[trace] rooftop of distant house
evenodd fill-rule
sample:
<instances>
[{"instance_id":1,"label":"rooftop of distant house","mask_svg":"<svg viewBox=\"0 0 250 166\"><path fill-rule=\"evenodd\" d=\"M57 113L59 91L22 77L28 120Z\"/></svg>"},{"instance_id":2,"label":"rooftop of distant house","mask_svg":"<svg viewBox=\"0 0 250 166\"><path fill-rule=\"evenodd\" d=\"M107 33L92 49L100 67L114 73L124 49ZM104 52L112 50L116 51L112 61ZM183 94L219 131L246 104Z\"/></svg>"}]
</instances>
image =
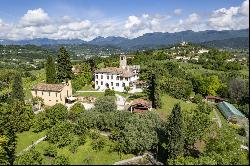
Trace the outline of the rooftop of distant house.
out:
<instances>
[{"instance_id":1,"label":"rooftop of distant house","mask_svg":"<svg viewBox=\"0 0 250 166\"><path fill-rule=\"evenodd\" d=\"M143 99L135 99L135 101L134 99L130 105L131 106L133 106L142 105L142 106L150 108L151 106L151 102L147 101Z\"/></svg>"},{"instance_id":2,"label":"rooftop of distant house","mask_svg":"<svg viewBox=\"0 0 250 166\"><path fill-rule=\"evenodd\" d=\"M109 67L105 68L102 68L95 71L95 73L107 73L114 74L118 74L122 77L130 77L135 75L134 73L129 70L124 69L115 67Z\"/></svg>"},{"instance_id":3,"label":"rooftop of distant house","mask_svg":"<svg viewBox=\"0 0 250 166\"><path fill-rule=\"evenodd\" d=\"M65 84L52 84L40 83L38 84L34 86L33 86L32 90L43 91L50 91L57 92L61 92L65 86Z\"/></svg>"},{"instance_id":4,"label":"rooftop of distant house","mask_svg":"<svg viewBox=\"0 0 250 166\"><path fill-rule=\"evenodd\" d=\"M206 99L213 99L220 100L224 101L224 99L220 97L208 95L207 97L206 95Z\"/></svg>"}]
</instances>

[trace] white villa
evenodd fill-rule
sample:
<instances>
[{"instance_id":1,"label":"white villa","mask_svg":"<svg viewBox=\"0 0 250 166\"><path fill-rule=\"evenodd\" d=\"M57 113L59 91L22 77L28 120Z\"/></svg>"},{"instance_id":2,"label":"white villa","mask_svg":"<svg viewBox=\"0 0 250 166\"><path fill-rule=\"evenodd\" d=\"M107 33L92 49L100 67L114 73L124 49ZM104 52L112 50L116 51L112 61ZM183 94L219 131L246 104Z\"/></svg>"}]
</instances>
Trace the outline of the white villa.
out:
<instances>
[{"instance_id":1,"label":"white villa","mask_svg":"<svg viewBox=\"0 0 250 166\"><path fill-rule=\"evenodd\" d=\"M198 52L198 54L207 53L210 51L206 49L200 49Z\"/></svg>"},{"instance_id":2,"label":"white villa","mask_svg":"<svg viewBox=\"0 0 250 166\"><path fill-rule=\"evenodd\" d=\"M115 67L110 67L99 69L95 71L95 89L101 91L102 91L108 88L112 89L119 92L124 92L124 87L129 85L130 89L129 93L140 92L142 91L142 89L136 87L137 80L139 79L138 72L139 74L140 66L138 65L128 66L127 63L126 56L121 54L120 59L120 66L119 68Z\"/></svg>"}]
</instances>

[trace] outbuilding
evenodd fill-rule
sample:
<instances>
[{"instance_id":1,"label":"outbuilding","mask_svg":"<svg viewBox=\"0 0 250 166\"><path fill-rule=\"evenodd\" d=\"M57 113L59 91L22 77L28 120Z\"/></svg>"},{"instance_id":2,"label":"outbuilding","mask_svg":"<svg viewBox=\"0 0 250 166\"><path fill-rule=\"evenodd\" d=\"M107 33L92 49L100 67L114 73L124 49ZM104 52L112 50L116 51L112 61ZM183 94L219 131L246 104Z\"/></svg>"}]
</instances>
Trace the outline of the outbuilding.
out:
<instances>
[{"instance_id":1,"label":"outbuilding","mask_svg":"<svg viewBox=\"0 0 250 166\"><path fill-rule=\"evenodd\" d=\"M143 99L136 99L132 101L130 105L129 110L132 112L146 112L151 110L152 109L152 105L151 102L147 101Z\"/></svg>"},{"instance_id":2,"label":"outbuilding","mask_svg":"<svg viewBox=\"0 0 250 166\"><path fill-rule=\"evenodd\" d=\"M237 109L231 104L227 102L224 101L219 103L218 102L217 106L220 111L227 120L233 123L238 123L240 120L245 118L245 116Z\"/></svg>"}]
</instances>

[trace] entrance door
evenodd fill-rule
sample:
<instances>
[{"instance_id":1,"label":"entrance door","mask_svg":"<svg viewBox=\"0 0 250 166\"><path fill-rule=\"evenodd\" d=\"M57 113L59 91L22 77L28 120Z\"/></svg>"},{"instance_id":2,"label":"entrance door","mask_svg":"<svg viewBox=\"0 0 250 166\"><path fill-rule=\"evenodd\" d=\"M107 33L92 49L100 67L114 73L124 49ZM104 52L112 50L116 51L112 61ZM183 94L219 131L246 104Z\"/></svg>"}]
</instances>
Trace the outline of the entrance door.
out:
<instances>
[{"instance_id":1,"label":"entrance door","mask_svg":"<svg viewBox=\"0 0 250 166\"><path fill-rule=\"evenodd\" d=\"M108 83L105 84L107 89L108 87L109 89L109 84Z\"/></svg>"}]
</instances>

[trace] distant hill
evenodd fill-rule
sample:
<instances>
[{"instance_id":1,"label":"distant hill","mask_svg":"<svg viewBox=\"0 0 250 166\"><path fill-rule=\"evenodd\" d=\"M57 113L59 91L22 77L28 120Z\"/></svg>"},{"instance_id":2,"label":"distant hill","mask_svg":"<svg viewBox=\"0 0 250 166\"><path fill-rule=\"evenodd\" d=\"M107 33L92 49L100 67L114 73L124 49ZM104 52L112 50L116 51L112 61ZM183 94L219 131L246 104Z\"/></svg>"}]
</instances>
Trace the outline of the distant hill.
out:
<instances>
[{"instance_id":1,"label":"distant hill","mask_svg":"<svg viewBox=\"0 0 250 166\"><path fill-rule=\"evenodd\" d=\"M128 50L133 50L145 48L155 48L159 47L178 43L184 41L195 43L204 43L212 41L223 40L230 40L234 38L234 42L242 42L245 38L249 36L249 29L244 29L240 30L228 30L220 31L210 30L195 32L191 30L173 33L162 33L160 32L148 33L133 39L129 39L121 37L98 37L90 41L84 41L80 39L64 40L60 39L60 40L49 39L43 38L28 40L13 41L11 40L0 40L0 44L7 45L11 44L22 45L28 44L41 45L47 45L70 44L91 44L101 46L112 46L117 47ZM219 43L224 43L223 41L218 42ZM237 46L237 43L232 45ZM242 46L239 43L238 46ZM221 44L214 44L219 45Z\"/></svg>"},{"instance_id":2,"label":"distant hill","mask_svg":"<svg viewBox=\"0 0 250 166\"><path fill-rule=\"evenodd\" d=\"M129 39L121 37L105 37L107 38L102 37L98 37L94 39L93 40L88 42L89 44L100 45L114 45L116 46L121 44L122 43L130 41Z\"/></svg>"},{"instance_id":3,"label":"distant hill","mask_svg":"<svg viewBox=\"0 0 250 166\"><path fill-rule=\"evenodd\" d=\"M221 40L215 40L207 42L199 43L202 45L210 47L221 48L230 49L228 48L236 49L238 48L245 49L249 48L249 37L236 37L238 38L233 38Z\"/></svg>"},{"instance_id":4,"label":"distant hill","mask_svg":"<svg viewBox=\"0 0 250 166\"><path fill-rule=\"evenodd\" d=\"M5 45L35 45L39 46L44 45L50 45L67 44L81 44L86 43L85 41L78 39L61 39L55 40L57 39L40 38L35 38L37 39L23 40L16 40L18 41L12 40L3 40L5 39L0 40L0 44Z\"/></svg>"}]
</instances>

